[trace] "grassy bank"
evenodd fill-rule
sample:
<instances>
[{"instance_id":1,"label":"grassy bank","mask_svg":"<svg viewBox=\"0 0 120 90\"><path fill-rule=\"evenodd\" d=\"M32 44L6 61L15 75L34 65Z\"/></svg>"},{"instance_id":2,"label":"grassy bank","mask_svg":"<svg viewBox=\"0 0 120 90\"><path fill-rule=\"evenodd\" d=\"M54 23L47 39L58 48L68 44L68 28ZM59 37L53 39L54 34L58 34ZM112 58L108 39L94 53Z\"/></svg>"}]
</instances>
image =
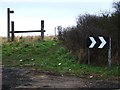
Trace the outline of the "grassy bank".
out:
<instances>
[{"instance_id":1,"label":"grassy bank","mask_svg":"<svg viewBox=\"0 0 120 90\"><path fill-rule=\"evenodd\" d=\"M95 75L102 77L116 77L120 76L120 74L118 71L118 67L113 67L110 69L106 67L100 67L89 65L82 64L78 64L75 59L76 59L75 56L72 55L68 52L65 49L60 42L51 40L46 40L48 41L40 42L26 42L20 41L22 42L16 42L4 43L2 46L2 62L5 67L27 67L34 68L40 70L45 70L59 73L64 74L69 74L81 76L88 75L97 76Z\"/></svg>"}]
</instances>

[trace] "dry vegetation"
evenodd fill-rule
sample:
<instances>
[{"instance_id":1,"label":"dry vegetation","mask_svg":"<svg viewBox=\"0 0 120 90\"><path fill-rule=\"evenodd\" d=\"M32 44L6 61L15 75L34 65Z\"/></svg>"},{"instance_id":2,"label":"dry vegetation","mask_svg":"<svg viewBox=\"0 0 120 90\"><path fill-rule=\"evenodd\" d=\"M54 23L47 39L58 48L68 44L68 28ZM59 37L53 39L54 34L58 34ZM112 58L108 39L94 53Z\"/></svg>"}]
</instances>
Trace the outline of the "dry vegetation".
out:
<instances>
[{"instance_id":1,"label":"dry vegetation","mask_svg":"<svg viewBox=\"0 0 120 90\"><path fill-rule=\"evenodd\" d=\"M41 40L41 37L39 36L16 36L14 42L14 43L17 42L15 43L20 42L37 42ZM57 37L53 36L46 36L45 35L44 40L57 40ZM1 39L0 43L1 42L3 43L1 44L8 43L7 41L7 37L0 37L1 38L0 41Z\"/></svg>"}]
</instances>

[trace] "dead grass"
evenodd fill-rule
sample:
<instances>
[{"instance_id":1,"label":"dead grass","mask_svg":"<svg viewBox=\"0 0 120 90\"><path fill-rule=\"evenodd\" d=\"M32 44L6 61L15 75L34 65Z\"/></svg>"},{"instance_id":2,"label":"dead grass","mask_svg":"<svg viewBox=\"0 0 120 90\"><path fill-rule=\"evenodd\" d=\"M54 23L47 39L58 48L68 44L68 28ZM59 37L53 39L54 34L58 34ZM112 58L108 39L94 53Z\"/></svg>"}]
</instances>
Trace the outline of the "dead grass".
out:
<instances>
[{"instance_id":1,"label":"dead grass","mask_svg":"<svg viewBox=\"0 0 120 90\"><path fill-rule=\"evenodd\" d=\"M41 40L41 37L39 36L16 36L14 42L37 42ZM57 37L53 36L46 36L45 35L44 40L57 40ZM3 43L7 44L8 43L7 38L8 37L0 37L0 43L5 44Z\"/></svg>"}]
</instances>

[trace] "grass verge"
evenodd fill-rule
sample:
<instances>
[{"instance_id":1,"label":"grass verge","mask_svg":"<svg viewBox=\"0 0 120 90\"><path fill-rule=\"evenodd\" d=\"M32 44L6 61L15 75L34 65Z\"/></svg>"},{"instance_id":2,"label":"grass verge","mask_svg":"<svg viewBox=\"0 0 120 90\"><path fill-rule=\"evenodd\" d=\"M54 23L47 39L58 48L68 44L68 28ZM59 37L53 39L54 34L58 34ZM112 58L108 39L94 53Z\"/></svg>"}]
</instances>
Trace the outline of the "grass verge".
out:
<instances>
[{"instance_id":1,"label":"grass verge","mask_svg":"<svg viewBox=\"0 0 120 90\"><path fill-rule=\"evenodd\" d=\"M106 67L99 67L90 65L80 64L77 63L76 60L75 56L71 55L59 42L50 40L46 40L48 41L40 42L16 42L4 43L2 46L2 64L6 67L27 67L34 68L40 70L45 70L54 72L64 74L69 74L81 76L89 75L97 76L95 75L102 77L119 77L120 75L119 70L118 72L118 67L113 67L110 69Z\"/></svg>"}]
</instances>

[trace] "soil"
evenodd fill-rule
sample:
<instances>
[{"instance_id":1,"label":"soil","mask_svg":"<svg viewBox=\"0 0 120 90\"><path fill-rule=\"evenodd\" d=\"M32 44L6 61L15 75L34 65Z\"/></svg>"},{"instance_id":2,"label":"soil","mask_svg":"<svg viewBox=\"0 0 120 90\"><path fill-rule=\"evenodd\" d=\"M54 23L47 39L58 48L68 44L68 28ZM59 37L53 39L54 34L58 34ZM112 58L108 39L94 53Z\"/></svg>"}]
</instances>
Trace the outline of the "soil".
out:
<instances>
[{"instance_id":1,"label":"soil","mask_svg":"<svg viewBox=\"0 0 120 90\"><path fill-rule=\"evenodd\" d=\"M111 79L99 79L99 78L97 79L92 76L89 76L87 75L83 77L81 77L70 75L62 75L58 73L55 73L47 71L43 71L27 68L7 68L3 67L2 70L2 90L27 90L25 89L30 90L42 89L43 87L43 89L48 88L56 88L55 90L58 88L69 88L73 89L86 88L107 88L111 89L115 88L119 89L120 87L120 85L119 80L115 79L109 80Z\"/></svg>"}]
</instances>

